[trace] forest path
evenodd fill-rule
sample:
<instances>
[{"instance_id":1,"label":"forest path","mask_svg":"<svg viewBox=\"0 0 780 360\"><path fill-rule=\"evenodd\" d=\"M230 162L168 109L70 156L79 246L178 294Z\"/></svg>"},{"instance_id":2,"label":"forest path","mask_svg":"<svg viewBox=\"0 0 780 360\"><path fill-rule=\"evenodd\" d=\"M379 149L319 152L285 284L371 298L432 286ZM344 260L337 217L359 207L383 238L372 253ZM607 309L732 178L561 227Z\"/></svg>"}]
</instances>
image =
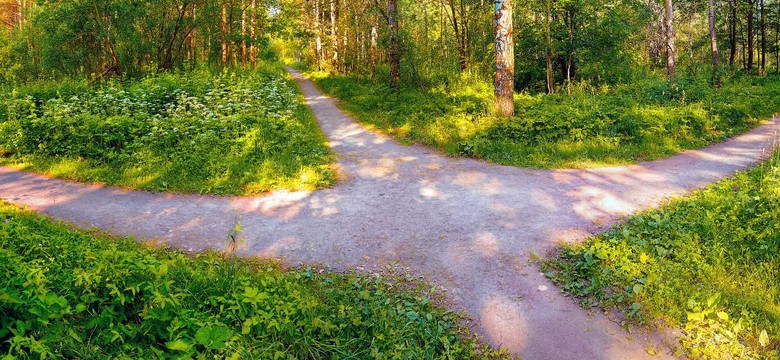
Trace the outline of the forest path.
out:
<instances>
[{"instance_id":1,"label":"forest path","mask_svg":"<svg viewBox=\"0 0 780 360\"><path fill-rule=\"evenodd\" d=\"M384 269L389 263L416 276L424 276L444 289L448 303L469 317L475 330L496 346L504 346L525 359L635 359L648 357L644 335L629 334L603 315L584 311L572 300L562 295L530 261L532 254L544 254L562 241L577 241L599 232L631 213L659 205L663 199L711 183L762 160L780 123L775 119L750 132L702 150L690 151L662 160L630 166L581 170L532 170L488 164L474 160L445 157L421 146L400 146L388 137L370 132L339 110L333 101L319 92L312 83L291 70L338 158L343 177L339 187L312 192L274 192L265 196L229 198L130 191L63 181L0 167L0 198L82 226L95 227L114 233L158 240L191 251L226 248L226 236L240 220L245 240L238 250L243 255L286 259L291 264L321 263L333 268Z\"/></svg>"}]
</instances>

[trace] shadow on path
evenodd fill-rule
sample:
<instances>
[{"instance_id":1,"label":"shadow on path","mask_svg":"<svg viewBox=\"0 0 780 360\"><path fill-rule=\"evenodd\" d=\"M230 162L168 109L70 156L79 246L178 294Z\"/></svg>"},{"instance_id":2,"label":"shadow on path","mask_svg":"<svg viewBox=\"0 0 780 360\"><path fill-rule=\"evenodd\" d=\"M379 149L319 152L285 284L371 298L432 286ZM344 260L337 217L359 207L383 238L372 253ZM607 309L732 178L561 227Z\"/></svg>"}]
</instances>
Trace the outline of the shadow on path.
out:
<instances>
[{"instance_id":1,"label":"shadow on path","mask_svg":"<svg viewBox=\"0 0 780 360\"><path fill-rule=\"evenodd\" d=\"M746 134L703 150L689 151L667 159L632 166L583 170L531 170L488 164L469 159L449 158L420 146L400 146L387 137L367 131L342 112L310 82L291 70L334 150L339 154L339 165L347 177L338 187L314 192L274 192L264 196L229 198L187 195L168 195L93 186L56 180L0 167L0 198L84 226L145 238L153 238L187 250L224 249L227 234L239 220L246 240L239 250L242 255L285 259L294 264L321 263L337 269L380 266L395 261L445 287L448 302L471 317L475 330L496 346L503 346L527 359L635 359L647 357L645 336L629 334L600 314L589 314L556 290L529 260L531 253L545 253L561 241L577 241L599 232L633 212L658 205L663 199L698 188L760 161L780 125L774 120ZM539 284L549 286L549 291L538 291Z\"/></svg>"}]
</instances>

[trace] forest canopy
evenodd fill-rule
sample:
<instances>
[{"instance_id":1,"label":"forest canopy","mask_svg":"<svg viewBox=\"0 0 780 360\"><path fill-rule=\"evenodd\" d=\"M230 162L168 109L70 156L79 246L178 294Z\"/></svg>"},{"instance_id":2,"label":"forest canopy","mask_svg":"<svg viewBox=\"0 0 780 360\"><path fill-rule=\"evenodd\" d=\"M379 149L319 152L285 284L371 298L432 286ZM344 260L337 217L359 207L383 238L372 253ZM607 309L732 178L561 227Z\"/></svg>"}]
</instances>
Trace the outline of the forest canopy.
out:
<instances>
[{"instance_id":1,"label":"forest canopy","mask_svg":"<svg viewBox=\"0 0 780 360\"><path fill-rule=\"evenodd\" d=\"M88 76L93 80L109 76L136 76L149 72L193 68L201 65L251 67L260 59L280 59L333 73L364 75L415 86L446 80L456 73L467 72L483 78L493 77L496 62L495 13L494 2L479 0L221 0L77 0L67 1L1 0L0 17L3 30L0 39L0 73L4 82L63 76ZM669 70L676 65L689 74L709 73L717 77L742 72L760 75L780 71L780 2L776 0L648 0L517 0L511 10L515 90L552 93L568 90L574 83L617 84Z\"/></svg>"}]
</instances>

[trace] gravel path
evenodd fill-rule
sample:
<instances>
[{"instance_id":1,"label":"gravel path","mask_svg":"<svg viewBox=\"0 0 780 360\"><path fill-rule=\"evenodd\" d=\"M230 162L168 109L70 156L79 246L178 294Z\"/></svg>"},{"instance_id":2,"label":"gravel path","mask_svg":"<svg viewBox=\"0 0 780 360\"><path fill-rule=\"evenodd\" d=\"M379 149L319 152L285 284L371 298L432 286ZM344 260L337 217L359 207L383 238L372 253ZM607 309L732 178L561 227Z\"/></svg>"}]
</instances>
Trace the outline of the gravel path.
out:
<instances>
[{"instance_id":1,"label":"gravel path","mask_svg":"<svg viewBox=\"0 0 780 360\"><path fill-rule=\"evenodd\" d=\"M240 254L287 259L291 264L322 263L335 269L384 267L389 261L443 286L454 309L463 310L472 321L474 329L494 345L503 346L527 359L636 359L646 357L647 337L628 333L599 313L590 314L562 294L529 261L532 253L543 254L561 241L578 241L639 210L656 206L665 198L698 188L759 162L780 124L777 118L748 133L702 150L686 152L664 160L630 166L584 170L528 170L444 156L420 146L400 146L389 138L366 130L338 109L332 100L322 95L311 82L293 72L332 147L339 155L339 164L344 177L338 187L314 192L275 192L264 196L231 198L164 194L123 190L57 180L0 167L0 198L79 225L150 239L154 238L187 250L224 249L227 234L240 220L246 241L240 246Z\"/></svg>"}]
</instances>

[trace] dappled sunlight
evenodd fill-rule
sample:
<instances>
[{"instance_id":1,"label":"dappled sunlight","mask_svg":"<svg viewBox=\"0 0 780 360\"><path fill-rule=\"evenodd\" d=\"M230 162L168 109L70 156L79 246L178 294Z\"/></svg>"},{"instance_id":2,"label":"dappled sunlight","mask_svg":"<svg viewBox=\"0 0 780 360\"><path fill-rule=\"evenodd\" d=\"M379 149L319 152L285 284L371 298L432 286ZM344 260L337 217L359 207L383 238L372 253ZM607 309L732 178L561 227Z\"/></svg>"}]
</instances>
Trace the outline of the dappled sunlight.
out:
<instances>
[{"instance_id":1,"label":"dappled sunlight","mask_svg":"<svg viewBox=\"0 0 780 360\"><path fill-rule=\"evenodd\" d=\"M487 258L490 257L494 257L498 254L499 250L499 242L495 235L489 232L480 232L475 235L473 246L473 251Z\"/></svg>"},{"instance_id":2,"label":"dappled sunlight","mask_svg":"<svg viewBox=\"0 0 780 360\"><path fill-rule=\"evenodd\" d=\"M421 196L427 200L431 200L446 201L449 197L449 195L443 193L438 189L436 184L432 182L426 181L422 181L421 186L419 192L420 196Z\"/></svg>"},{"instance_id":3,"label":"dappled sunlight","mask_svg":"<svg viewBox=\"0 0 780 360\"><path fill-rule=\"evenodd\" d=\"M566 194L574 198L580 200L573 205L574 212L582 218L594 223L599 223L615 217L635 210L635 206L624 201L614 194L608 191L592 186L584 186Z\"/></svg>"},{"instance_id":4,"label":"dappled sunlight","mask_svg":"<svg viewBox=\"0 0 780 360\"><path fill-rule=\"evenodd\" d=\"M313 196L309 202L308 206L311 210L314 217L325 218L333 216L339 213L338 205L342 197L341 195L328 193L321 193Z\"/></svg>"},{"instance_id":5,"label":"dappled sunlight","mask_svg":"<svg viewBox=\"0 0 780 360\"><path fill-rule=\"evenodd\" d=\"M267 196L254 198L242 199L235 199L231 201L231 209L238 211L247 211L253 213L258 213L265 216L276 218L280 220L291 220L298 216L305 207L304 200L311 197L311 192L295 192L279 191Z\"/></svg>"},{"instance_id":6,"label":"dappled sunlight","mask_svg":"<svg viewBox=\"0 0 780 360\"><path fill-rule=\"evenodd\" d=\"M497 179L488 175L486 172L460 172L453 176L453 183L470 190L475 190L487 195L496 195L500 194L503 187L503 184Z\"/></svg>"},{"instance_id":7,"label":"dappled sunlight","mask_svg":"<svg viewBox=\"0 0 780 360\"><path fill-rule=\"evenodd\" d=\"M531 198L534 202L535 205L544 207L547 211L553 211L558 210L556 199L550 194L544 191L537 189L531 189Z\"/></svg>"},{"instance_id":8,"label":"dappled sunlight","mask_svg":"<svg viewBox=\"0 0 780 360\"><path fill-rule=\"evenodd\" d=\"M364 178L376 178L397 177L397 160L393 158L387 157L389 158L373 159L359 160L359 167L357 170L357 175Z\"/></svg>"},{"instance_id":9,"label":"dappled sunlight","mask_svg":"<svg viewBox=\"0 0 780 360\"><path fill-rule=\"evenodd\" d=\"M492 343L505 348L512 352L518 352L527 346L529 333L533 330L526 321L517 301L506 297L500 294L494 294L488 299L482 307L479 316L479 321L481 325L487 333Z\"/></svg>"},{"instance_id":10,"label":"dappled sunlight","mask_svg":"<svg viewBox=\"0 0 780 360\"><path fill-rule=\"evenodd\" d=\"M477 322L473 325L491 344L503 346L513 352L557 359L555 346L588 331L588 342L576 343L584 353L603 355L596 360L644 357L643 343L626 341L624 332L600 314L593 314L594 321L541 276L531 254L542 256L561 241L576 242L618 221L621 216L657 204L665 198L686 191L751 164L760 154L760 143L767 140L765 128L750 145L727 144L703 151L703 156L688 153L656 162L627 167L552 171L528 170L486 164L475 160L452 159L420 146L402 146L355 124L328 99L311 94L313 90L302 86L319 118L322 129L337 153L344 180L338 187L316 191L275 191L258 196L232 197L168 195L132 192L53 180L0 167L0 198L34 207L56 217L146 239L157 238L170 245L195 251L211 248L223 251L229 244L228 235L241 223L237 254L282 259L294 265L321 263L330 269L354 269L383 272L390 263L401 268L403 276L422 277L444 290L445 300ZM316 174L297 166L296 178L309 177L316 182ZM552 349L541 349L539 343Z\"/></svg>"},{"instance_id":11,"label":"dappled sunlight","mask_svg":"<svg viewBox=\"0 0 780 360\"><path fill-rule=\"evenodd\" d=\"M301 246L300 241L294 237L288 236L280 239L260 250L249 248L254 252L247 253L248 255L257 256L264 258L279 258L283 256L289 256L288 254L292 253Z\"/></svg>"}]
</instances>

